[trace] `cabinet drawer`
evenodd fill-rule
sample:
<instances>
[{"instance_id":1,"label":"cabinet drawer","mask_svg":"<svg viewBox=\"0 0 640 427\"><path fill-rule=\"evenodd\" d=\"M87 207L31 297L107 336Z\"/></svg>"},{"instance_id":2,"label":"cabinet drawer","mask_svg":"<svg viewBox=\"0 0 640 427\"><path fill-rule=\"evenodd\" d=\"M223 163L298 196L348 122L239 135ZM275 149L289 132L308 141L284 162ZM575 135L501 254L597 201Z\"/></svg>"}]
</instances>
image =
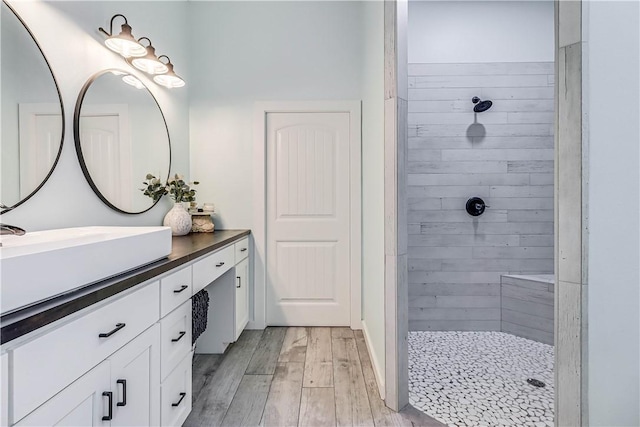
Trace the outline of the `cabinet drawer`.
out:
<instances>
[{"instance_id":1,"label":"cabinet drawer","mask_svg":"<svg viewBox=\"0 0 640 427\"><path fill-rule=\"evenodd\" d=\"M208 285L227 271L234 266L235 258L234 245L230 245L225 248L220 250L193 264L193 293L195 294Z\"/></svg>"},{"instance_id":2,"label":"cabinet drawer","mask_svg":"<svg viewBox=\"0 0 640 427\"><path fill-rule=\"evenodd\" d=\"M161 379L164 379L191 350L192 338L192 309L191 298L174 311L162 319L160 323L161 327Z\"/></svg>"},{"instance_id":3,"label":"cabinet drawer","mask_svg":"<svg viewBox=\"0 0 640 427\"><path fill-rule=\"evenodd\" d=\"M192 360L193 352L189 353L170 374L162 384L161 389L161 426L182 426L190 412L192 407Z\"/></svg>"},{"instance_id":4,"label":"cabinet drawer","mask_svg":"<svg viewBox=\"0 0 640 427\"><path fill-rule=\"evenodd\" d=\"M20 419L95 366L146 329L159 319L159 283L156 282L94 310L15 349L13 353L13 420Z\"/></svg>"},{"instance_id":5,"label":"cabinet drawer","mask_svg":"<svg viewBox=\"0 0 640 427\"><path fill-rule=\"evenodd\" d=\"M235 262L236 264L248 257L249 249L249 240L248 238L244 238L234 244L235 250Z\"/></svg>"},{"instance_id":6,"label":"cabinet drawer","mask_svg":"<svg viewBox=\"0 0 640 427\"><path fill-rule=\"evenodd\" d=\"M167 276L160 280L160 293L161 305L160 316L163 317L169 313L192 296L191 266L189 266Z\"/></svg>"}]
</instances>

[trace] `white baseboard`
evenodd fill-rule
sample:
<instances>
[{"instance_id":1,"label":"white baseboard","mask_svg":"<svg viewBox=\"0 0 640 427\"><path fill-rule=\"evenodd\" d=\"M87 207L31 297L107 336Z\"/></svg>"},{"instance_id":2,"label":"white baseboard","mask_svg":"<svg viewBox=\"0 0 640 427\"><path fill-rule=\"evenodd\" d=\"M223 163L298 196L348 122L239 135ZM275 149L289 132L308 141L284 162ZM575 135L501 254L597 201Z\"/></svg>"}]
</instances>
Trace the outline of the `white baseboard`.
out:
<instances>
[{"instance_id":1,"label":"white baseboard","mask_svg":"<svg viewBox=\"0 0 640 427\"><path fill-rule=\"evenodd\" d=\"M266 324L265 326L264 322L252 321L250 320L247 324L245 328L245 329L250 330L263 330L266 328Z\"/></svg>"},{"instance_id":2,"label":"white baseboard","mask_svg":"<svg viewBox=\"0 0 640 427\"><path fill-rule=\"evenodd\" d=\"M373 367L374 374L378 387L381 399L384 400L385 398L385 392L384 371L381 366L378 359L377 354L373 350L369 337L368 329L365 321L362 319L362 329L364 338L366 345Z\"/></svg>"}]
</instances>

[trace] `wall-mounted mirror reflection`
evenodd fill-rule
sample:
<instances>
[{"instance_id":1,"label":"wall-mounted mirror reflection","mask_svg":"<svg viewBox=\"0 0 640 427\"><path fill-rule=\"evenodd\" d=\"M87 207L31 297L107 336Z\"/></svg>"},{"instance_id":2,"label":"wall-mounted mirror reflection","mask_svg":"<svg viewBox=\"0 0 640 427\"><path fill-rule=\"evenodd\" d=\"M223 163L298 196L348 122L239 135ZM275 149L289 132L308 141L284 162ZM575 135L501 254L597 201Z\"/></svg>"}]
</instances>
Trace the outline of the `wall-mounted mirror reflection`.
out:
<instances>
[{"instance_id":1,"label":"wall-mounted mirror reflection","mask_svg":"<svg viewBox=\"0 0 640 427\"><path fill-rule=\"evenodd\" d=\"M1 158L0 189L0 213L16 207L29 198L41 187L51 174L61 153L64 129L62 102L57 84L48 63L35 39L16 13L3 0L1 8L0 78L1 82L1 127L0 154Z\"/></svg>"},{"instance_id":2,"label":"wall-mounted mirror reflection","mask_svg":"<svg viewBox=\"0 0 640 427\"><path fill-rule=\"evenodd\" d=\"M90 78L81 91L76 107L74 118L74 134L77 154L85 176L96 194L110 207L123 213L140 213L152 208L154 201L139 191L148 172L166 181L170 169L171 155L169 135L165 120L157 101L143 83L134 76L120 70L106 70L98 73Z\"/></svg>"}]
</instances>

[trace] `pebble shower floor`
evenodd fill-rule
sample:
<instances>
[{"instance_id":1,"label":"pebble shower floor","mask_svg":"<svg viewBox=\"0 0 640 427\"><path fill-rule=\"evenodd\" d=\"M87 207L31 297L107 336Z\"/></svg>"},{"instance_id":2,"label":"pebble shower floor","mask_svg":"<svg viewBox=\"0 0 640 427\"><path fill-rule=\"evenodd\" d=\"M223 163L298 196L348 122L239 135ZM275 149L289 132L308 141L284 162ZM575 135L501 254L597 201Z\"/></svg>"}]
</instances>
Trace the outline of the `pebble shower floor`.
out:
<instances>
[{"instance_id":1,"label":"pebble shower floor","mask_svg":"<svg viewBox=\"0 0 640 427\"><path fill-rule=\"evenodd\" d=\"M548 345L500 332L409 332L409 392L410 404L449 426L512 426L553 427L554 406L553 346ZM547 385L541 389L526 382L529 377L543 381Z\"/></svg>"}]
</instances>

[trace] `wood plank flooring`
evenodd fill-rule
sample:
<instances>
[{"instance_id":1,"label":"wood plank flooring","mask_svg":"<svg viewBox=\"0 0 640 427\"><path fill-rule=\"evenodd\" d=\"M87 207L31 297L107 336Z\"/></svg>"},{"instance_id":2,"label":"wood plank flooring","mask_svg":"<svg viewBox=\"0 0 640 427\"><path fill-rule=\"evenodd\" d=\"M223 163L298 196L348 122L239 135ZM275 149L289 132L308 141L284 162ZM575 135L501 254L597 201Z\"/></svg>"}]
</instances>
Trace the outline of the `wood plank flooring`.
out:
<instances>
[{"instance_id":1,"label":"wood plank flooring","mask_svg":"<svg viewBox=\"0 0 640 427\"><path fill-rule=\"evenodd\" d=\"M334 328L272 327L262 331L244 331L237 342L223 355L195 355L193 371L193 409L184 426L313 426L414 426L439 427L444 425L410 406L398 414L387 408L380 398L371 362L362 333L348 328Z\"/></svg>"}]
</instances>

